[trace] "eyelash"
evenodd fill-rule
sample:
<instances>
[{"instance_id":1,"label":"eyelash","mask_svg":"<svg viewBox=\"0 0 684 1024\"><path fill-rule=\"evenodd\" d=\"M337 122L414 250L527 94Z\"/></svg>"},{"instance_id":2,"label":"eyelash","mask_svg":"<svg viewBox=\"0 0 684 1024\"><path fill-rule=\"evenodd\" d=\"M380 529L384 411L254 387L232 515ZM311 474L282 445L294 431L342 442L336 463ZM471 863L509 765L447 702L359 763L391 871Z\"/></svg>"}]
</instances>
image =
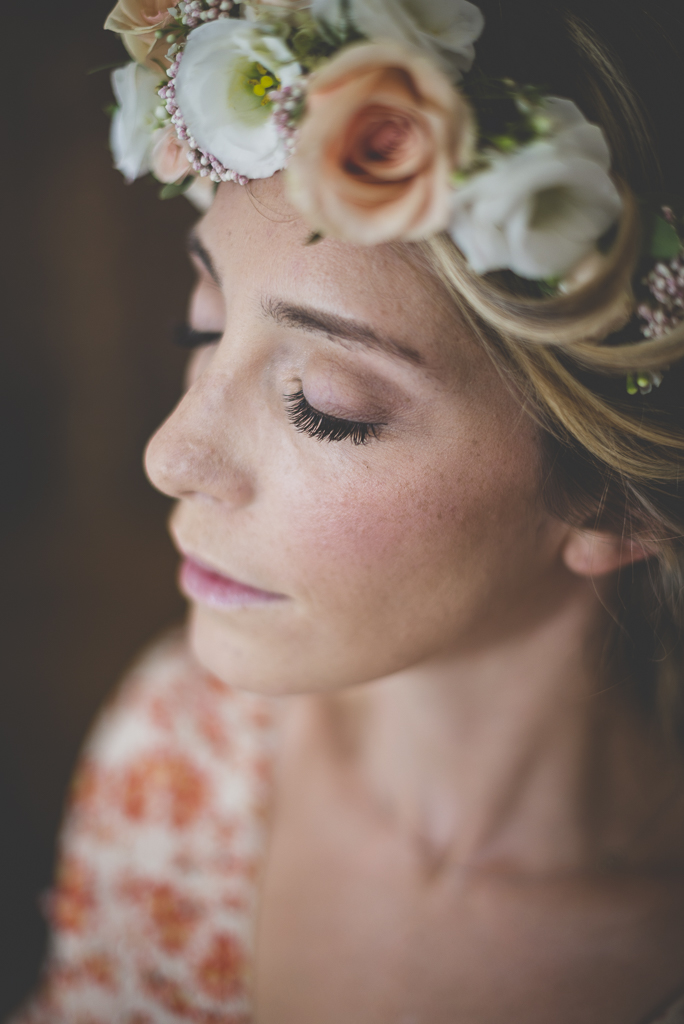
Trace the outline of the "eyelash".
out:
<instances>
[{"instance_id":1,"label":"eyelash","mask_svg":"<svg viewBox=\"0 0 684 1024\"><path fill-rule=\"evenodd\" d=\"M286 396L286 402L288 406L288 415L295 428L311 437L319 440L336 441L350 440L355 445L365 444L372 438L378 438L379 428L385 424L377 423L366 423L343 419L319 412L310 405L301 390Z\"/></svg>"},{"instance_id":2,"label":"eyelash","mask_svg":"<svg viewBox=\"0 0 684 1024\"><path fill-rule=\"evenodd\" d=\"M222 337L222 332L198 331L186 324L178 324L174 330L173 339L174 343L184 349L192 349L220 341Z\"/></svg>"},{"instance_id":3,"label":"eyelash","mask_svg":"<svg viewBox=\"0 0 684 1024\"><path fill-rule=\"evenodd\" d=\"M351 440L354 445L365 445L371 438L376 439L383 424L379 423L367 423L343 419L319 412L310 405L301 390L286 396L289 417L296 429L315 439L333 441ZM186 349L192 349L217 342L223 337L221 332L198 331L185 324L179 324L174 330L174 342L179 346Z\"/></svg>"}]
</instances>

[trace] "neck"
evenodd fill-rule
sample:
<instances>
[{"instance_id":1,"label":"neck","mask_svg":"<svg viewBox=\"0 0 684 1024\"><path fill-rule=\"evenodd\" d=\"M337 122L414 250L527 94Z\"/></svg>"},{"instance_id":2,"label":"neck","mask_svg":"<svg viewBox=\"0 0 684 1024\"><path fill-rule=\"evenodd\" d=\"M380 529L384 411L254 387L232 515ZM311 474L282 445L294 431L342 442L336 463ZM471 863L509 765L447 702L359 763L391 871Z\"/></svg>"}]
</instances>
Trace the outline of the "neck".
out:
<instances>
[{"instance_id":1,"label":"neck","mask_svg":"<svg viewBox=\"0 0 684 1024\"><path fill-rule=\"evenodd\" d=\"M354 762L374 802L437 863L446 857L466 866L505 865L531 871L569 871L654 856L638 847L656 809L674 803L683 781L680 760L667 754L626 698L619 680L612 677L604 659L610 619L596 595L588 591L582 599L541 625L482 653L451 657L391 676L332 700L337 722L352 723ZM665 846L674 841L666 828ZM681 846L678 832L673 844Z\"/></svg>"}]
</instances>

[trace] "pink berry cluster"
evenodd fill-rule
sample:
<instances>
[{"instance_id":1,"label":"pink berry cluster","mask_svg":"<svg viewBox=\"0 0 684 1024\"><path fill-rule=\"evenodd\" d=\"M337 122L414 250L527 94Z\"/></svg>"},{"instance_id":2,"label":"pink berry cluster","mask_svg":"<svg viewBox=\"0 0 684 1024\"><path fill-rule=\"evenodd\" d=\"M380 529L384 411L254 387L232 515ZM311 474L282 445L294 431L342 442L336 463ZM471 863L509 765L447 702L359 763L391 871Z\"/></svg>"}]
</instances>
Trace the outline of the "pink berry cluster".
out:
<instances>
[{"instance_id":1,"label":"pink berry cluster","mask_svg":"<svg viewBox=\"0 0 684 1024\"><path fill-rule=\"evenodd\" d=\"M187 143L189 147L187 157L193 171L201 177L208 177L215 183L230 181L243 185L247 184L249 179L245 176L225 167L217 158L201 148L190 134L188 130L176 101L175 92L175 79L179 69L182 56L182 51L174 55L174 60L167 72L169 80L159 91L159 96L164 102L174 128L179 139Z\"/></svg>"},{"instance_id":2,"label":"pink berry cluster","mask_svg":"<svg viewBox=\"0 0 684 1024\"><path fill-rule=\"evenodd\" d=\"M304 87L300 84L294 84L280 89L271 91L269 97L273 104L273 120L277 131L290 153L295 149L298 127L299 116L303 107L305 92Z\"/></svg>"},{"instance_id":3,"label":"pink berry cluster","mask_svg":"<svg viewBox=\"0 0 684 1024\"><path fill-rule=\"evenodd\" d=\"M230 17L230 12L234 6L234 0L180 0L174 8L170 8L170 13L189 29L195 28L203 22Z\"/></svg>"},{"instance_id":4,"label":"pink berry cluster","mask_svg":"<svg viewBox=\"0 0 684 1024\"><path fill-rule=\"evenodd\" d=\"M684 251L668 262L659 262L643 281L653 296L655 304L645 302L639 305L637 313L645 322L641 333L647 338L656 338L662 336L675 327L684 319Z\"/></svg>"},{"instance_id":5,"label":"pink berry cluster","mask_svg":"<svg viewBox=\"0 0 684 1024\"><path fill-rule=\"evenodd\" d=\"M648 288L655 300L655 306L647 302L640 304L637 310L638 316L646 322L641 331L645 338L661 337L677 326L684 318L684 245L679 253L667 263L660 260L642 282ZM663 205L661 212L667 222L676 227L676 218L671 208Z\"/></svg>"}]
</instances>

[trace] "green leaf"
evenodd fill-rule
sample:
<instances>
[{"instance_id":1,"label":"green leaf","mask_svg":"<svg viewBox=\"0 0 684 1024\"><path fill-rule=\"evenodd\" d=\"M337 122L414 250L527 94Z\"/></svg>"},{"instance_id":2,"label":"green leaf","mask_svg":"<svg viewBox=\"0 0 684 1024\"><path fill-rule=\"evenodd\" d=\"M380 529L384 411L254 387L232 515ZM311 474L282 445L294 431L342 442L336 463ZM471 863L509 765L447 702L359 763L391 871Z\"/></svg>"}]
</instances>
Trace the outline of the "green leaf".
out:
<instances>
[{"instance_id":1,"label":"green leaf","mask_svg":"<svg viewBox=\"0 0 684 1024\"><path fill-rule=\"evenodd\" d=\"M649 251L651 256L655 259L662 259L667 260L675 258L683 247L675 226L657 214L654 219Z\"/></svg>"},{"instance_id":2,"label":"green leaf","mask_svg":"<svg viewBox=\"0 0 684 1024\"><path fill-rule=\"evenodd\" d=\"M498 149L503 152L509 152L514 150L517 145L516 139L510 136L504 135L494 135L490 137L490 142Z\"/></svg>"},{"instance_id":3,"label":"green leaf","mask_svg":"<svg viewBox=\"0 0 684 1024\"><path fill-rule=\"evenodd\" d=\"M164 185L159 194L159 198L164 200L174 198L181 195L188 190L194 179L193 175L188 174L181 182L168 184Z\"/></svg>"},{"instance_id":4,"label":"green leaf","mask_svg":"<svg viewBox=\"0 0 684 1024\"><path fill-rule=\"evenodd\" d=\"M119 61L107 63L88 70L86 73L88 76L93 75L106 70L112 70L124 67L131 61L127 60L125 61Z\"/></svg>"},{"instance_id":5,"label":"green leaf","mask_svg":"<svg viewBox=\"0 0 684 1024\"><path fill-rule=\"evenodd\" d=\"M555 297L558 293L559 286L561 279L560 277L553 277L555 278L542 279L537 282L540 291L544 296L551 297Z\"/></svg>"},{"instance_id":6,"label":"green leaf","mask_svg":"<svg viewBox=\"0 0 684 1024\"><path fill-rule=\"evenodd\" d=\"M312 50L318 41L315 29L308 25L297 30L292 37L291 41L292 49L297 57L306 57Z\"/></svg>"}]
</instances>

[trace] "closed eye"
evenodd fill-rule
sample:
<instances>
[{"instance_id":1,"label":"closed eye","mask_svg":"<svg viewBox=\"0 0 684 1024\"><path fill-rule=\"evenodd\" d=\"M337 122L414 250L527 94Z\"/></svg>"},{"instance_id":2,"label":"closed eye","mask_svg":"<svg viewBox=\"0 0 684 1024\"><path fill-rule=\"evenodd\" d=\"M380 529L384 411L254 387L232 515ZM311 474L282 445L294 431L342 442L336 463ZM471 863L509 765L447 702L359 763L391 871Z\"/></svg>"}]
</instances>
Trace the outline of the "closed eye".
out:
<instances>
[{"instance_id":1,"label":"closed eye","mask_svg":"<svg viewBox=\"0 0 684 1024\"><path fill-rule=\"evenodd\" d=\"M194 349L205 345L214 344L221 340L223 333L219 331L198 331L186 324L179 324L175 329L173 335L173 340L175 344L185 349Z\"/></svg>"},{"instance_id":2,"label":"closed eye","mask_svg":"<svg viewBox=\"0 0 684 1024\"><path fill-rule=\"evenodd\" d=\"M380 423L367 423L339 418L321 412L310 406L301 389L295 393L285 396L290 420L296 429L317 440L338 441L349 440L356 445L366 444L370 440L378 437L380 428L386 424Z\"/></svg>"}]
</instances>

